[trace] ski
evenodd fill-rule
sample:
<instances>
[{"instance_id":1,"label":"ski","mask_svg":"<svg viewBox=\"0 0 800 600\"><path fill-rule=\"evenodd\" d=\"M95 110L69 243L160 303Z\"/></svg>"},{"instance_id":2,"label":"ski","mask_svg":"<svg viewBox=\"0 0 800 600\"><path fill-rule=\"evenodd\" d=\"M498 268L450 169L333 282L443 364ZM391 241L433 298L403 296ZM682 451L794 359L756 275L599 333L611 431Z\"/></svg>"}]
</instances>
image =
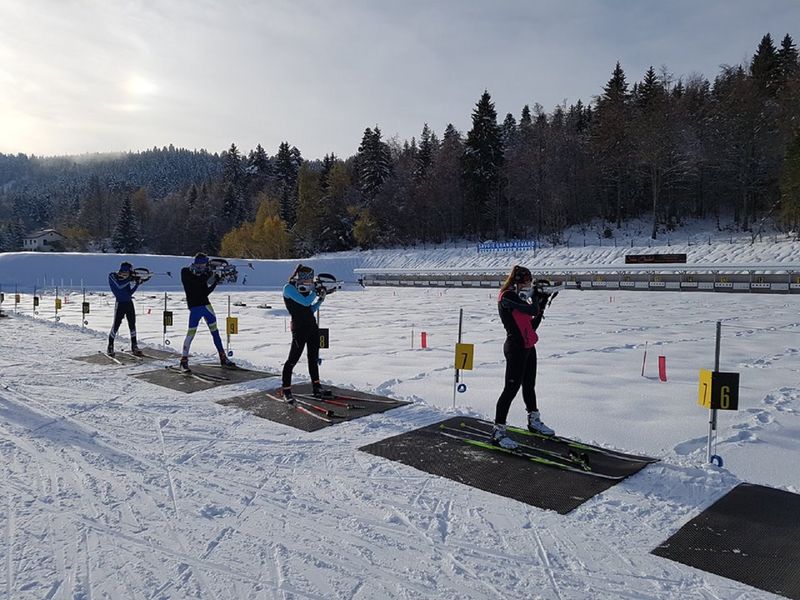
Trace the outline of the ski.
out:
<instances>
[{"instance_id":1,"label":"ski","mask_svg":"<svg viewBox=\"0 0 800 600\"><path fill-rule=\"evenodd\" d=\"M236 371L246 371L250 370L237 366L239 365L232 366L217 364L202 364L203 367L213 368L225 370Z\"/></svg>"},{"instance_id":2,"label":"ski","mask_svg":"<svg viewBox=\"0 0 800 600\"><path fill-rule=\"evenodd\" d=\"M125 364L115 357L107 353L102 351L98 351L98 354L100 354L119 365L122 365Z\"/></svg>"},{"instance_id":3,"label":"ski","mask_svg":"<svg viewBox=\"0 0 800 600\"><path fill-rule=\"evenodd\" d=\"M315 410L323 414L328 417L338 418L342 419L346 419L348 417L336 413L332 410L318 405L305 399L302 397L298 398L298 396L294 394L295 403L308 408L311 410ZM314 398L314 401L321 402L321 400Z\"/></svg>"},{"instance_id":4,"label":"ski","mask_svg":"<svg viewBox=\"0 0 800 600\"><path fill-rule=\"evenodd\" d=\"M189 376L201 381L214 384L230 380L228 378L205 374L197 373L193 371L183 371L178 367L170 365L165 367L165 369L178 373L185 376Z\"/></svg>"},{"instance_id":5,"label":"ski","mask_svg":"<svg viewBox=\"0 0 800 600\"><path fill-rule=\"evenodd\" d=\"M319 398L313 395L293 393L293 397L305 400L320 402L342 407L348 409L362 409L365 407L358 405L349 403L334 396L325 398Z\"/></svg>"},{"instance_id":6,"label":"ski","mask_svg":"<svg viewBox=\"0 0 800 600\"><path fill-rule=\"evenodd\" d=\"M142 362L145 357L144 355L140 356L137 356L131 352L126 350L120 350L116 351L126 355L127 356L140 362Z\"/></svg>"},{"instance_id":7,"label":"ski","mask_svg":"<svg viewBox=\"0 0 800 600\"><path fill-rule=\"evenodd\" d=\"M544 459L559 462L586 471L592 471L588 464L579 462L562 454L556 452L543 450L542 449L518 443L520 446L516 449L504 449L512 453L528 457L540 457ZM440 429L464 436L464 439L474 439L465 436L474 435L478 435L483 439L479 441L485 442L494 447L500 447L492 442L490 437L482 432L475 434L469 433L459 429L448 427L442 423Z\"/></svg>"},{"instance_id":8,"label":"ski","mask_svg":"<svg viewBox=\"0 0 800 600\"><path fill-rule=\"evenodd\" d=\"M568 454L533 446L514 440L521 447L530 451L547 455L562 460L567 460L581 466L584 470L591 471L591 466L585 453L579 454L572 449L568 447ZM467 431L473 432L486 438L491 440L492 432L468 425L467 423L461 422L460 427Z\"/></svg>"},{"instance_id":9,"label":"ski","mask_svg":"<svg viewBox=\"0 0 800 600\"><path fill-rule=\"evenodd\" d=\"M461 433L461 431L445 427L439 430L439 433L449 438L460 440L473 446L489 450L497 451L548 466L550 466L564 470L594 477L613 480L620 480L625 479L626 475L615 476L591 471L587 471L580 467L568 463L538 455L529 453L506 449L496 445L487 442L448 432L449 430Z\"/></svg>"},{"instance_id":10,"label":"ski","mask_svg":"<svg viewBox=\"0 0 800 600\"><path fill-rule=\"evenodd\" d=\"M400 402L395 400L387 399L382 399L364 398L334 393L332 398L339 400L348 400L358 402L369 402L383 404L399 404Z\"/></svg>"},{"instance_id":11,"label":"ski","mask_svg":"<svg viewBox=\"0 0 800 600\"><path fill-rule=\"evenodd\" d=\"M600 454L611 457L632 462L649 463L657 462L657 459L643 458L634 456L597 446L582 443L575 440L554 435L550 436L537 432L533 432L525 428L521 428L508 425L507 430L519 434L546 440L562 443L574 449Z\"/></svg>"},{"instance_id":12,"label":"ski","mask_svg":"<svg viewBox=\"0 0 800 600\"><path fill-rule=\"evenodd\" d=\"M555 435L546 435L538 432L534 432L524 428L508 425L507 431L540 439L557 443L562 443L575 450L599 454L626 461L644 463L650 464L654 462L658 462L658 459L646 458L639 457L608 449L598 446L587 444L574 440ZM481 419L475 419L486 424L493 425L493 422Z\"/></svg>"},{"instance_id":13,"label":"ski","mask_svg":"<svg viewBox=\"0 0 800 600\"><path fill-rule=\"evenodd\" d=\"M266 392L266 396L272 400L279 402L297 410L297 411L327 423L334 424L333 420L327 417L312 411L296 403L291 404L286 402L284 399Z\"/></svg>"}]
</instances>

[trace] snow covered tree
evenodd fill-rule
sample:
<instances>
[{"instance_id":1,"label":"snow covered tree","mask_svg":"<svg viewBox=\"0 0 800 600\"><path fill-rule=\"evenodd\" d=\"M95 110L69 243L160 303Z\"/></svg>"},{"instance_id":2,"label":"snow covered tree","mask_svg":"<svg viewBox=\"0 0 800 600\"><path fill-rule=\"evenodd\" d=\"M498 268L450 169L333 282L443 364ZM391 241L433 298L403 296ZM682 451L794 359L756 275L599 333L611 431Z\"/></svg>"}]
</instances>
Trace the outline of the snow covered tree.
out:
<instances>
[{"instance_id":1,"label":"snow covered tree","mask_svg":"<svg viewBox=\"0 0 800 600\"><path fill-rule=\"evenodd\" d=\"M366 128L356 157L359 186L366 199L368 204L375 198L381 187L391 174L392 166L390 151L386 143L382 141L380 128L376 125L374 130Z\"/></svg>"},{"instance_id":2,"label":"snow covered tree","mask_svg":"<svg viewBox=\"0 0 800 600\"><path fill-rule=\"evenodd\" d=\"M141 241L139 233L139 227L132 208L131 198L128 195L123 202L112 238L112 243L117 253L137 253L140 247Z\"/></svg>"}]
</instances>

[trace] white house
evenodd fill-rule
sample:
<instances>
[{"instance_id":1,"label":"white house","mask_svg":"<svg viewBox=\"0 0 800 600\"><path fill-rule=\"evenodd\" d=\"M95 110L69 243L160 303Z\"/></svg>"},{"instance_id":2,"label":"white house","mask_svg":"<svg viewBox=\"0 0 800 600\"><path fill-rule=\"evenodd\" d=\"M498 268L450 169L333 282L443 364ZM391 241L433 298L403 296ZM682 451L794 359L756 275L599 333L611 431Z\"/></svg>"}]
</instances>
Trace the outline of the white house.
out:
<instances>
[{"instance_id":1,"label":"white house","mask_svg":"<svg viewBox=\"0 0 800 600\"><path fill-rule=\"evenodd\" d=\"M23 250L28 251L54 251L53 244L56 242L64 242L67 238L53 229L46 229L30 233L23 238Z\"/></svg>"}]
</instances>

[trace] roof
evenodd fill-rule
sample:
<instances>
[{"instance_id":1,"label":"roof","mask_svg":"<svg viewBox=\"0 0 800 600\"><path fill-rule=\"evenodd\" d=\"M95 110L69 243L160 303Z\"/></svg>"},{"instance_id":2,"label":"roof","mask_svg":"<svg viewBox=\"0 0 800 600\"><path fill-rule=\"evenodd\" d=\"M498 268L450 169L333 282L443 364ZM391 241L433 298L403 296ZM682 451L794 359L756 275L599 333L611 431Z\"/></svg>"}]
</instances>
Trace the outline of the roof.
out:
<instances>
[{"instance_id":1,"label":"roof","mask_svg":"<svg viewBox=\"0 0 800 600\"><path fill-rule=\"evenodd\" d=\"M25 239L34 239L48 235L53 234L63 238L65 237L57 231L53 229L46 229L34 232L33 232L25 236Z\"/></svg>"}]
</instances>

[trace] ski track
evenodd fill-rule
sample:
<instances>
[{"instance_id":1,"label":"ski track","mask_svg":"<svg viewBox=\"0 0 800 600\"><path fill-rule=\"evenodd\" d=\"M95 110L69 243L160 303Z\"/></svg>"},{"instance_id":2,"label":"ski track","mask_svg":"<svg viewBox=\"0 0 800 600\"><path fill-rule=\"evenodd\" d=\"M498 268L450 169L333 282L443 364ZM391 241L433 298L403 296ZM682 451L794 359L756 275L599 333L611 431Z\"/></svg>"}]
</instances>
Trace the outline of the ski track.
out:
<instances>
[{"instance_id":1,"label":"ski track","mask_svg":"<svg viewBox=\"0 0 800 600\"><path fill-rule=\"evenodd\" d=\"M71 326L15 317L14 324L25 332L14 342L14 350L30 360L1 365L0 428L7 442L0 443L0 458L4 459L6 596L10 597L79 598L113 597L123 585L127 597L304 598L461 598L538 597L562 600L587 597L670 598L677 595L707 598L763 597L764 593L648 555L651 548L738 482L732 474L700 465L706 438L686 436L661 462L593 498L565 518L425 474L403 465L353 451L354 447L442 419L442 412L424 402L308 435L212 403L233 393L225 387L189 395L175 394L125 376L148 366L112 367L54 362L53 356L87 354L105 336ZM654 349L709 343L715 319L690 319L677 325L635 326L610 319L602 324L554 317L547 322L566 329L564 349L543 354L542 360L565 361L595 354L624 354L643 349L645 336ZM783 384L762 395L760 402L731 415L720 433L719 446L739 450L800 415L800 392ZM397 364L397 377L375 382L370 388L396 397L423 398L416 387L451 375L448 345L440 342L411 364L405 350L393 349L381 354ZM774 370L779 363L798 359L797 347L748 356L731 344L735 364L757 371ZM369 359L370 333L359 351L324 358L328 369L345 368ZM764 334L761 327L736 330L722 328L727 339L753 340ZM471 320L482 332L496 328L496 317ZM503 369L502 356L477 362L479 368ZM338 330L344 326L330 310L327 325ZM481 335L487 344L502 345L502 337ZM443 333L430 326L429 340L444 339ZM622 344L608 338L631 336L638 339ZM363 311L353 318L369 322L371 315ZM469 407L458 407L457 414L475 414ZM262 389L256 381L242 391ZM31 552L35 559L15 560Z\"/></svg>"}]
</instances>

